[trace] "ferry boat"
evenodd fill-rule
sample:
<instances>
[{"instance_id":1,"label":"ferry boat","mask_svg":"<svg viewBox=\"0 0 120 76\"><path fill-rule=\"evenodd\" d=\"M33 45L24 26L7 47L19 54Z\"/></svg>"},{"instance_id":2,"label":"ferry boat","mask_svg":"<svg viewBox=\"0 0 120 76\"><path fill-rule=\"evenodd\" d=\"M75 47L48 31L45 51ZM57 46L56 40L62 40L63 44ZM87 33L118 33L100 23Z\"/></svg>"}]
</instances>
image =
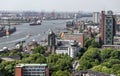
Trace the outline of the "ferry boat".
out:
<instances>
[{"instance_id":1,"label":"ferry boat","mask_svg":"<svg viewBox=\"0 0 120 76\"><path fill-rule=\"evenodd\" d=\"M33 22L28 25L32 26L37 25L41 25L41 22L43 21L39 20L34 22Z\"/></svg>"}]
</instances>

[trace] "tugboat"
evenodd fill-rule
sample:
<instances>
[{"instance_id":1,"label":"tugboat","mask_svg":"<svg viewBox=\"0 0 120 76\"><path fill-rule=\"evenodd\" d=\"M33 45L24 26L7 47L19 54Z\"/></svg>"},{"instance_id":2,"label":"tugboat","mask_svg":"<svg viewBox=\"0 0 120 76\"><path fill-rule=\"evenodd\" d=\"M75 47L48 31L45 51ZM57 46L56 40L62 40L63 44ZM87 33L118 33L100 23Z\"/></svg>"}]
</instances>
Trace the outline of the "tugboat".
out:
<instances>
[{"instance_id":1,"label":"tugboat","mask_svg":"<svg viewBox=\"0 0 120 76\"><path fill-rule=\"evenodd\" d=\"M31 26L37 25L41 25L42 20L41 22L41 20L36 20L38 21L35 21L29 24Z\"/></svg>"}]
</instances>

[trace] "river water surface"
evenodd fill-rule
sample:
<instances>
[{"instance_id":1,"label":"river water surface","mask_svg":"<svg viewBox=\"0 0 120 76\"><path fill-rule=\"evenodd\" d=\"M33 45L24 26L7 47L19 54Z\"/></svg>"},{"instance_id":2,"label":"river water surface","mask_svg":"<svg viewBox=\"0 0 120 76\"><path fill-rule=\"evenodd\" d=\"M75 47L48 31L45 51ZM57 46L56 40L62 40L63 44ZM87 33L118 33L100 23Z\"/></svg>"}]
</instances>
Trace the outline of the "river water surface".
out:
<instances>
[{"instance_id":1,"label":"river water surface","mask_svg":"<svg viewBox=\"0 0 120 76\"><path fill-rule=\"evenodd\" d=\"M35 40L38 42L40 42L42 40L46 39L49 32L49 29L53 30L55 32L59 32L63 30L65 28L66 20L49 20L47 21L48 20L44 21L43 20L42 25L31 26L30 27L28 23L20 24L21 25L16 25L16 29L18 30L9 36L0 37L0 49L4 47L13 48L15 48L15 44L20 41L25 40L26 41L25 45L26 44L30 41Z\"/></svg>"}]
</instances>

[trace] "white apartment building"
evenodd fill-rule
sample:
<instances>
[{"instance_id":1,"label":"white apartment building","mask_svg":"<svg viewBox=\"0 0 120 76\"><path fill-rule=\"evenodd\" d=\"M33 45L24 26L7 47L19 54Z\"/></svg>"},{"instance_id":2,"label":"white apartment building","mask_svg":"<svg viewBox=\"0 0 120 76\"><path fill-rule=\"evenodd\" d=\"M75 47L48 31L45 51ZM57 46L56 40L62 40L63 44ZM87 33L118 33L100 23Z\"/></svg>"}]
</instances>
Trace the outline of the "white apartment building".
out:
<instances>
[{"instance_id":1,"label":"white apartment building","mask_svg":"<svg viewBox=\"0 0 120 76\"><path fill-rule=\"evenodd\" d=\"M80 49L80 43L76 42L78 41L72 40L57 40L57 44L56 51L55 49L56 54L67 54L71 57L73 58L76 57Z\"/></svg>"}]
</instances>

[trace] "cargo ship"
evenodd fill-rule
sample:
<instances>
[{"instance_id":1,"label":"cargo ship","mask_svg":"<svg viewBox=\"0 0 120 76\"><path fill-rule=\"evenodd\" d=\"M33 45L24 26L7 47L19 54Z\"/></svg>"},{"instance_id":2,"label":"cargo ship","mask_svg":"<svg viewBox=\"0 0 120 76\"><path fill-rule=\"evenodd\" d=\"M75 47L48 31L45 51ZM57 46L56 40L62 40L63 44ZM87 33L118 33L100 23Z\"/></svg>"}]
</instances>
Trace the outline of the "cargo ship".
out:
<instances>
[{"instance_id":1,"label":"cargo ship","mask_svg":"<svg viewBox=\"0 0 120 76\"><path fill-rule=\"evenodd\" d=\"M8 28L6 31L6 36L8 36L16 31L16 27L11 27L13 28Z\"/></svg>"},{"instance_id":2,"label":"cargo ship","mask_svg":"<svg viewBox=\"0 0 120 76\"><path fill-rule=\"evenodd\" d=\"M0 37L5 36L6 36L6 31L5 27L1 26L0 27Z\"/></svg>"},{"instance_id":3,"label":"cargo ship","mask_svg":"<svg viewBox=\"0 0 120 76\"><path fill-rule=\"evenodd\" d=\"M10 26L7 30L5 27L6 26L0 26L0 37L7 36L8 36L16 31L16 27L11 28Z\"/></svg>"},{"instance_id":4,"label":"cargo ship","mask_svg":"<svg viewBox=\"0 0 120 76\"><path fill-rule=\"evenodd\" d=\"M30 26L41 25L42 20L41 22L41 20L36 20L38 21L35 21L29 24Z\"/></svg>"}]
</instances>

